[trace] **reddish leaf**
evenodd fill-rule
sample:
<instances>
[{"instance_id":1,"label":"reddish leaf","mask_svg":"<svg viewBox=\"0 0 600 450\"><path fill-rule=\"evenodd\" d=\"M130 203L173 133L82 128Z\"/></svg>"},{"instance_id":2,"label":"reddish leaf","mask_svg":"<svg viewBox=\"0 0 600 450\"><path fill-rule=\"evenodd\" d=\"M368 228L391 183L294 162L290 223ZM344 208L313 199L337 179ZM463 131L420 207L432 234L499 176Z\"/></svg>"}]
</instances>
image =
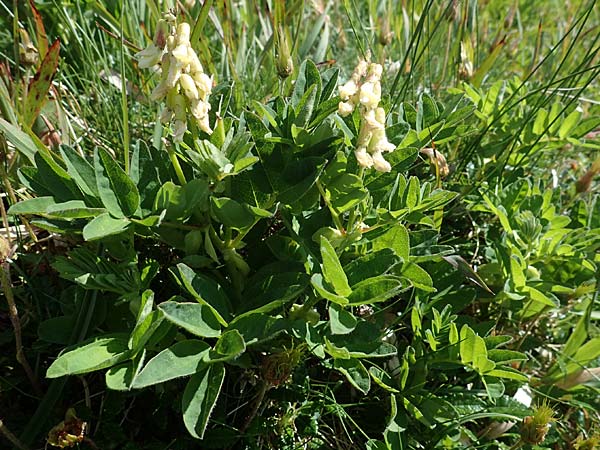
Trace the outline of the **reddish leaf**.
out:
<instances>
[{"instance_id":1,"label":"reddish leaf","mask_svg":"<svg viewBox=\"0 0 600 450\"><path fill-rule=\"evenodd\" d=\"M46 99L53 77L57 70L60 50L60 43L58 38L49 49L36 74L29 85L28 93L25 106L24 121L28 126L32 126L42 107Z\"/></svg>"},{"instance_id":2,"label":"reddish leaf","mask_svg":"<svg viewBox=\"0 0 600 450\"><path fill-rule=\"evenodd\" d=\"M42 17L35 5L33 0L29 0L30 5L31 7L36 28L37 41L39 54L41 59L44 59L48 51L48 41L47 36L43 22Z\"/></svg>"}]
</instances>

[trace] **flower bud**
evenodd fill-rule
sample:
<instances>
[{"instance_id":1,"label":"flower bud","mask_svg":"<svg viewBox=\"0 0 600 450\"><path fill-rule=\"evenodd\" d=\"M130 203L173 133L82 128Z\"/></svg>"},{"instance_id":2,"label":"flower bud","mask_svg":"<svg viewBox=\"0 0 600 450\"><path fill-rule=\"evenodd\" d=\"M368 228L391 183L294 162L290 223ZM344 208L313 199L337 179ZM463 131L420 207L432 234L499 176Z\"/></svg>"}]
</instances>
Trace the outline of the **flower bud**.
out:
<instances>
[{"instance_id":1,"label":"flower bud","mask_svg":"<svg viewBox=\"0 0 600 450\"><path fill-rule=\"evenodd\" d=\"M285 32L282 27L279 26L277 34L277 52L276 67L279 77L283 79L287 78L293 71L293 60L292 60L289 46Z\"/></svg>"},{"instance_id":2,"label":"flower bud","mask_svg":"<svg viewBox=\"0 0 600 450\"><path fill-rule=\"evenodd\" d=\"M191 100L199 100L199 95L198 90L194 81L190 75L185 73L180 76L179 82L181 86L184 91L186 96Z\"/></svg>"},{"instance_id":3,"label":"flower bud","mask_svg":"<svg viewBox=\"0 0 600 450\"><path fill-rule=\"evenodd\" d=\"M26 30L21 28L19 31L20 36L19 51L19 55L21 63L26 66L34 66L38 64L39 60L39 53L37 49L33 44Z\"/></svg>"}]
</instances>

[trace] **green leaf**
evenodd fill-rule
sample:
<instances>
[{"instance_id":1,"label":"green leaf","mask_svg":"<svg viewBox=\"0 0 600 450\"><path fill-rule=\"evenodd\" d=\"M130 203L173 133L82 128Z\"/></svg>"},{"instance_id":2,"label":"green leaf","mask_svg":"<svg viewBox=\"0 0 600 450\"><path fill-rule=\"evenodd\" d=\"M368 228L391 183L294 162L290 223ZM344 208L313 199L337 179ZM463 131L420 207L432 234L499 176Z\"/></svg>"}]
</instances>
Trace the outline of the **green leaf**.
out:
<instances>
[{"instance_id":1,"label":"green leaf","mask_svg":"<svg viewBox=\"0 0 600 450\"><path fill-rule=\"evenodd\" d=\"M145 352L141 352L135 359L112 367L106 372L105 377L106 386L110 389L120 391L125 391L130 389L135 375L143 362Z\"/></svg>"},{"instance_id":2,"label":"green leaf","mask_svg":"<svg viewBox=\"0 0 600 450\"><path fill-rule=\"evenodd\" d=\"M107 151L101 148L96 148L94 154L94 168L96 176L97 188L102 202L110 214L118 218L129 217L133 215L139 207L140 201L140 197L137 188L133 182L110 155Z\"/></svg>"},{"instance_id":3,"label":"green leaf","mask_svg":"<svg viewBox=\"0 0 600 450\"><path fill-rule=\"evenodd\" d=\"M60 42L57 38L49 49L40 65L39 69L29 84L25 104L23 121L30 127L32 126L46 100L52 81L57 69L58 65L60 49Z\"/></svg>"},{"instance_id":4,"label":"green leaf","mask_svg":"<svg viewBox=\"0 0 600 450\"><path fill-rule=\"evenodd\" d=\"M404 450L404 441L403 436L407 426L406 421L407 423L406 417L400 414L398 410L396 396L392 395L390 397L391 406L390 409L390 418L386 428L383 433L385 441L389 450Z\"/></svg>"},{"instance_id":5,"label":"green leaf","mask_svg":"<svg viewBox=\"0 0 600 450\"><path fill-rule=\"evenodd\" d=\"M96 217L83 228L83 236L86 241L91 241L119 234L127 230L130 225L130 220L123 218L114 218L107 212Z\"/></svg>"},{"instance_id":6,"label":"green leaf","mask_svg":"<svg viewBox=\"0 0 600 450\"><path fill-rule=\"evenodd\" d=\"M407 263L403 268L401 272L401 276L409 280L410 282L415 288L420 289L426 292L436 292L436 290L433 286L433 282L428 272L421 267L414 263Z\"/></svg>"},{"instance_id":7,"label":"green leaf","mask_svg":"<svg viewBox=\"0 0 600 450\"><path fill-rule=\"evenodd\" d=\"M299 271L277 271L273 273L260 273L249 279L243 294L246 301L242 306L243 314L238 315L237 318L252 314L269 312L281 307L292 301L304 292L309 282L308 275Z\"/></svg>"},{"instance_id":8,"label":"green leaf","mask_svg":"<svg viewBox=\"0 0 600 450\"><path fill-rule=\"evenodd\" d=\"M318 294L322 296L323 298L340 305L343 306L347 305L349 302L347 298L336 294L331 292L324 286L324 282L323 278L321 274L314 274L311 278L311 284Z\"/></svg>"},{"instance_id":9,"label":"green leaf","mask_svg":"<svg viewBox=\"0 0 600 450\"><path fill-rule=\"evenodd\" d=\"M176 268L171 270L182 287L183 287L200 303L206 305L211 308L217 319L224 327L228 326L225 317L229 318L229 300L223 288L213 279L197 273L183 263L179 263Z\"/></svg>"},{"instance_id":10,"label":"green leaf","mask_svg":"<svg viewBox=\"0 0 600 450\"><path fill-rule=\"evenodd\" d=\"M234 329L226 331L220 336L215 345L214 350L209 356L211 362L216 361L226 361L237 358L239 356L246 350L246 345L243 337L238 330Z\"/></svg>"},{"instance_id":11,"label":"green leaf","mask_svg":"<svg viewBox=\"0 0 600 450\"><path fill-rule=\"evenodd\" d=\"M579 110L574 110L563 120L558 131L558 135L561 139L565 139L577 126L581 118L582 114Z\"/></svg>"},{"instance_id":12,"label":"green leaf","mask_svg":"<svg viewBox=\"0 0 600 450\"><path fill-rule=\"evenodd\" d=\"M246 207L232 199L224 197L219 198L211 197L212 212L223 225L237 229L247 228L253 225L255 218L251 211Z\"/></svg>"},{"instance_id":13,"label":"green leaf","mask_svg":"<svg viewBox=\"0 0 600 450\"><path fill-rule=\"evenodd\" d=\"M461 362L464 364L472 364L478 356L483 355L487 356L487 350L484 339L479 336L467 325L463 325L460 332L460 336L461 340L460 345L460 350Z\"/></svg>"},{"instance_id":14,"label":"green leaf","mask_svg":"<svg viewBox=\"0 0 600 450\"><path fill-rule=\"evenodd\" d=\"M545 130L547 123L548 111L540 107L537 112L533 125L532 130L534 134L539 135L543 134Z\"/></svg>"},{"instance_id":15,"label":"green leaf","mask_svg":"<svg viewBox=\"0 0 600 450\"><path fill-rule=\"evenodd\" d=\"M190 181L184 187L176 185L170 181L166 182L161 186L156 194L153 207L154 211L166 210L165 215L166 220L184 222L196 211L208 211L208 199L209 193L207 181L200 179L195 179Z\"/></svg>"},{"instance_id":16,"label":"green leaf","mask_svg":"<svg viewBox=\"0 0 600 450\"><path fill-rule=\"evenodd\" d=\"M322 82L318 69L313 62L309 60L304 60L300 67L294 85L294 89L291 98L291 103L294 108L297 108L303 96L311 86L316 85L316 90L315 92L316 98L320 98Z\"/></svg>"},{"instance_id":17,"label":"green leaf","mask_svg":"<svg viewBox=\"0 0 600 450\"><path fill-rule=\"evenodd\" d=\"M46 211L46 215L57 218L65 218L70 219L95 217L106 211L104 208L89 208L83 200L72 200L70 201L49 205Z\"/></svg>"},{"instance_id":18,"label":"green leaf","mask_svg":"<svg viewBox=\"0 0 600 450\"><path fill-rule=\"evenodd\" d=\"M367 191L364 189L362 179L356 175L349 173L343 173L326 184L326 191L330 199L332 206L340 213L348 211L364 200L367 195Z\"/></svg>"},{"instance_id":19,"label":"green leaf","mask_svg":"<svg viewBox=\"0 0 600 450\"><path fill-rule=\"evenodd\" d=\"M164 382L173 379L191 375L202 369L205 363L203 362L207 357L211 347L206 343L202 341L190 339L178 342L170 347L164 350L150 360L137 375L133 382L132 387L137 389Z\"/></svg>"},{"instance_id":20,"label":"green leaf","mask_svg":"<svg viewBox=\"0 0 600 450\"><path fill-rule=\"evenodd\" d=\"M16 150L28 159L31 164L35 164L35 155L38 151L38 147L31 137L16 126L5 120L4 118L0 117L0 130L9 142L13 144Z\"/></svg>"},{"instance_id":21,"label":"green leaf","mask_svg":"<svg viewBox=\"0 0 600 450\"><path fill-rule=\"evenodd\" d=\"M516 361L524 361L528 359L526 355L520 352L502 349L489 349L488 352L488 358L496 363L504 363Z\"/></svg>"},{"instance_id":22,"label":"green leaf","mask_svg":"<svg viewBox=\"0 0 600 450\"><path fill-rule=\"evenodd\" d=\"M37 173L35 176L35 180L50 192L54 196L57 201L62 202L81 198L82 196L75 183L70 176L48 153L39 151L34 156Z\"/></svg>"},{"instance_id":23,"label":"green leaf","mask_svg":"<svg viewBox=\"0 0 600 450\"><path fill-rule=\"evenodd\" d=\"M323 275L325 279L334 289L339 296L345 297L351 294L352 290L349 285L346 274L344 272L334 248L324 236L321 236L320 244L321 254L323 262Z\"/></svg>"},{"instance_id":24,"label":"green leaf","mask_svg":"<svg viewBox=\"0 0 600 450\"><path fill-rule=\"evenodd\" d=\"M53 197L49 196L42 197L38 197L25 200L19 202L9 208L8 214L12 215L23 214L33 214L40 215L45 214L48 207L52 206L57 204Z\"/></svg>"},{"instance_id":25,"label":"green leaf","mask_svg":"<svg viewBox=\"0 0 600 450\"><path fill-rule=\"evenodd\" d=\"M204 435L210 416L216 404L225 376L225 368L223 364L219 363L205 367L190 379L184 391L182 401L182 410L184 423L189 433L194 437L198 439L203 439Z\"/></svg>"},{"instance_id":26,"label":"green leaf","mask_svg":"<svg viewBox=\"0 0 600 450\"><path fill-rule=\"evenodd\" d=\"M410 249L410 241L407 229L402 224L396 224L381 235L376 238L373 242L373 251L377 251L390 248L395 252L397 256L401 257L404 261L408 261Z\"/></svg>"},{"instance_id":27,"label":"green leaf","mask_svg":"<svg viewBox=\"0 0 600 450\"><path fill-rule=\"evenodd\" d=\"M106 335L90 339L67 351L58 357L47 370L46 378L55 378L67 375L81 374L110 367L128 358L130 354L128 346L128 336L122 333Z\"/></svg>"},{"instance_id":28,"label":"green leaf","mask_svg":"<svg viewBox=\"0 0 600 450\"><path fill-rule=\"evenodd\" d=\"M402 283L398 277L390 275L381 275L363 281L353 286L353 290L352 294L348 296L349 304L353 306L357 305L377 303L385 301L397 295L400 291L402 287Z\"/></svg>"},{"instance_id":29,"label":"green leaf","mask_svg":"<svg viewBox=\"0 0 600 450\"><path fill-rule=\"evenodd\" d=\"M484 339L479 336L467 325L463 325L460 334L461 339L460 346L460 352L461 362L474 368L481 375L485 374L488 375L495 367L495 363L489 359Z\"/></svg>"},{"instance_id":30,"label":"green leaf","mask_svg":"<svg viewBox=\"0 0 600 450\"><path fill-rule=\"evenodd\" d=\"M560 375L565 376L587 367L591 363L600 356L600 337L596 337L591 339L578 349L572 357L567 359L568 363Z\"/></svg>"},{"instance_id":31,"label":"green leaf","mask_svg":"<svg viewBox=\"0 0 600 450\"><path fill-rule=\"evenodd\" d=\"M350 312L345 310L339 305L335 303L332 303L329 308L329 323L332 334L342 335L350 333L356 328L357 320L355 316Z\"/></svg>"},{"instance_id":32,"label":"green leaf","mask_svg":"<svg viewBox=\"0 0 600 450\"><path fill-rule=\"evenodd\" d=\"M293 124L297 127L302 128L307 126L312 117L315 106L316 99L319 93L316 85L314 85L309 87L300 100L297 107L295 108L296 112L296 118Z\"/></svg>"},{"instance_id":33,"label":"green leaf","mask_svg":"<svg viewBox=\"0 0 600 450\"><path fill-rule=\"evenodd\" d=\"M510 370L505 368L503 369L495 369L485 372L485 376L491 376L499 378L503 378L515 380L525 382L529 381L528 377L518 372Z\"/></svg>"},{"instance_id":34,"label":"green leaf","mask_svg":"<svg viewBox=\"0 0 600 450\"><path fill-rule=\"evenodd\" d=\"M357 389L366 395L370 391L371 380L369 373L361 362L356 359L334 359L334 368L344 374L350 383Z\"/></svg>"},{"instance_id":35,"label":"green leaf","mask_svg":"<svg viewBox=\"0 0 600 450\"><path fill-rule=\"evenodd\" d=\"M344 266L344 270L348 277L349 284L353 286L358 283L372 277L385 274L394 268L401 260L392 249L386 248L379 250L370 252L363 256L352 260L351 262Z\"/></svg>"},{"instance_id":36,"label":"green leaf","mask_svg":"<svg viewBox=\"0 0 600 450\"><path fill-rule=\"evenodd\" d=\"M158 307L163 313L166 319L178 326L183 328L196 336L203 337L219 337L221 334L221 326L212 309L206 305L197 303L191 303L169 301L161 303Z\"/></svg>"},{"instance_id":37,"label":"green leaf","mask_svg":"<svg viewBox=\"0 0 600 450\"><path fill-rule=\"evenodd\" d=\"M100 198L97 185L95 172L93 166L85 159L73 148L65 145L61 145L60 152L69 174L83 193L92 198Z\"/></svg>"},{"instance_id":38,"label":"green leaf","mask_svg":"<svg viewBox=\"0 0 600 450\"><path fill-rule=\"evenodd\" d=\"M420 186L419 179L413 175L409 180L408 186L406 192L406 196L405 203L409 210L414 209L420 202Z\"/></svg>"},{"instance_id":39,"label":"green leaf","mask_svg":"<svg viewBox=\"0 0 600 450\"><path fill-rule=\"evenodd\" d=\"M165 322L163 325L164 315L159 311L153 310L154 294L151 290L146 290L142 295L140 308L135 326L130 336L129 343L129 347L135 352L142 350L147 343L159 329L162 324L164 328L171 325Z\"/></svg>"},{"instance_id":40,"label":"green leaf","mask_svg":"<svg viewBox=\"0 0 600 450\"><path fill-rule=\"evenodd\" d=\"M371 366L369 369L369 373L371 377L375 383L384 389L389 392L396 393L400 393L400 391L392 386L394 384L394 380L390 376L390 375L383 370L375 366Z\"/></svg>"}]
</instances>

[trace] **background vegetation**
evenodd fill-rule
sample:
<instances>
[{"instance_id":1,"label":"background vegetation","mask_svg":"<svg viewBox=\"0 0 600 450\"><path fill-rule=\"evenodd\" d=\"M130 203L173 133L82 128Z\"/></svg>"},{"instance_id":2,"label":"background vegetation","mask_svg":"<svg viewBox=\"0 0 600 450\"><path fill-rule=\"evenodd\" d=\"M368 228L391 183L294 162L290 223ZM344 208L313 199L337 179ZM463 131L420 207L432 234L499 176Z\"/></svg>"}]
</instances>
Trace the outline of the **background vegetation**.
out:
<instances>
[{"instance_id":1,"label":"background vegetation","mask_svg":"<svg viewBox=\"0 0 600 450\"><path fill-rule=\"evenodd\" d=\"M16 448L41 448L59 432L73 435L73 447L110 449L292 448L600 448L599 318L600 208L598 185L600 120L600 9L595 1L242 1L169 2L127 1L0 2L0 154L2 185L0 341L0 442ZM181 147L170 146L170 131L155 121L161 105L149 99L158 77L139 67L133 55L150 43L163 12L173 5L192 26L192 43L207 73L214 75L210 124L221 122L223 133L188 135ZM381 64L388 139L398 147L389 157L394 170L387 174L357 169L353 152L359 127L358 113L344 119L337 115L337 84L344 84L361 57ZM223 323L199 332L172 310L211 297L197 287L209 285L236 299ZM153 360L178 344L193 356L205 352L209 362L161 384L160 373L169 363ZM74 369L80 361L56 358L68 346L108 342L125 346ZM183 397L204 379L221 379L220 389L193 413ZM89 173L105 173L111 189L86 191ZM353 303L352 294L361 284L375 288ZM139 169L133 188L120 175ZM106 195L116 197L117 210L110 209ZM89 226L102 213L110 221ZM122 188L138 193L137 204Z\"/></svg>"}]
</instances>

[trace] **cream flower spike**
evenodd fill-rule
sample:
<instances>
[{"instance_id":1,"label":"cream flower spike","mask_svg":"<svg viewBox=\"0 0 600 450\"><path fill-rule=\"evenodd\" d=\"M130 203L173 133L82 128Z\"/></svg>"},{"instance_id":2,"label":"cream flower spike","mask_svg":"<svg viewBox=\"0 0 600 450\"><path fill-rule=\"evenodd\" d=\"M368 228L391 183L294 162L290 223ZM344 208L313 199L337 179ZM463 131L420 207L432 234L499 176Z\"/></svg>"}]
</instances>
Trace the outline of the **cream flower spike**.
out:
<instances>
[{"instance_id":1,"label":"cream flower spike","mask_svg":"<svg viewBox=\"0 0 600 450\"><path fill-rule=\"evenodd\" d=\"M361 115L361 124L357 140L355 154L358 164L364 168L371 168L383 172L391 172L391 164L383 158L384 153L395 151L396 146L388 141L385 130L385 110L379 106L381 99L381 77L383 70L382 65L361 60L353 71L350 79L338 88L341 101L338 106L338 114L343 117L348 116L358 107Z\"/></svg>"},{"instance_id":2,"label":"cream flower spike","mask_svg":"<svg viewBox=\"0 0 600 450\"><path fill-rule=\"evenodd\" d=\"M161 66L161 80L152 92L150 98L154 101L165 100L166 106L159 116L162 123L172 122L173 138L175 142L181 142L187 131L188 116L196 121L198 128L207 133L212 133L209 122L210 105L208 101L212 88L212 77L204 73L202 65L190 42L191 34L190 24L183 22L177 24L177 18L171 13L166 13L159 22L153 42L145 49L136 54L140 68L149 68L157 65Z\"/></svg>"}]
</instances>

